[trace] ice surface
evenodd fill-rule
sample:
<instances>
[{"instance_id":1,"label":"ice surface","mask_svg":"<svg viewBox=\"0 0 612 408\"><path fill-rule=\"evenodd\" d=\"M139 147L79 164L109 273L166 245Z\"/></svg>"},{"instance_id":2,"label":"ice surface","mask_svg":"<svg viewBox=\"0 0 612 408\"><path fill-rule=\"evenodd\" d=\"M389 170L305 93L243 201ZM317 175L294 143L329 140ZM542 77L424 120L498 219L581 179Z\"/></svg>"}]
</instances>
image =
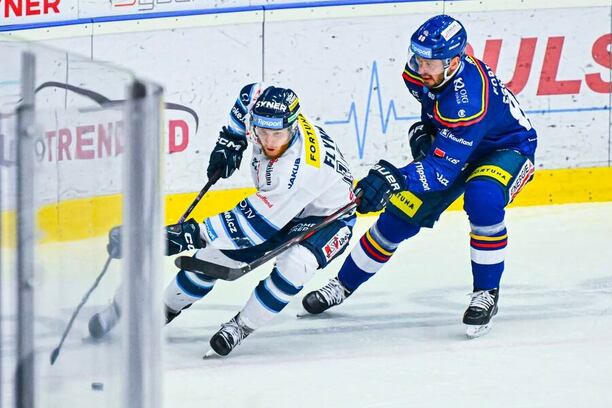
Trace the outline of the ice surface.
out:
<instances>
[{"instance_id":1,"label":"ice surface","mask_svg":"<svg viewBox=\"0 0 612 408\"><path fill-rule=\"evenodd\" d=\"M447 212L433 230L426 230L403 245L383 270L340 306L316 318L296 319L302 295L323 284L338 271L341 260L319 273L270 325L254 333L227 358L201 360L211 335L243 306L255 285L269 273L269 264L234 282L220 282L211 294L181 315L164 330L166 337L163 360L164 402L166 407L466 407L612 407L612 203L586 204L508 209L509 254L500 292L499 311L490 334L478 339L467 341L461 319L471 292L468 223L463 212ZM120 391L120 385L105 371L99 372L102 357L91 367L83 357L97 348L112 353L121 338L118 332L99 345L82 341L89 316L106 301L116 278L112 275L79 317L56 366L42 369L40 382L49 389L51 383L63 391L54 397L46 397L44 407L108 407L109 396ZM93 271L86 277L76 278L60 309L50 308L37 356L40 366L48 364L48 355L61 335L65 322L97 272ZM354 242L376 218L360 218L355 231ZM4 394L10 393L11 367L4 361ZM103 253L79 261L101 267L105 258ZM175 274L171 259L167 259L164 280L170 280ZM91 382L104 382L104 391L91 391ZM81 243L62 244L78 253ZM89 244L103 248L103 238ZM4 332L4 341L14 333Z\"/></svg>"}]
</instances>

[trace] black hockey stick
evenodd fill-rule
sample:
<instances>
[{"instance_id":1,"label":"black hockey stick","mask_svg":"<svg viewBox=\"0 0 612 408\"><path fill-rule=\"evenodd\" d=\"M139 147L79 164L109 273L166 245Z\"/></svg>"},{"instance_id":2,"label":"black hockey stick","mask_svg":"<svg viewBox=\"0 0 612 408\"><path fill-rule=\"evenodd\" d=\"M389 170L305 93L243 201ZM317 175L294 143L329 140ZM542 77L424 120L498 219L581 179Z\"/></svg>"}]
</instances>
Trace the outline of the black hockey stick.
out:
<instances>
[{"instance_id":1,"label":"black hockey stick","mask_svg":"<svg viewBox=\"0 0 612 408\"><path fill-rule=\"evenodd\" d=\"M217 170L212 176L207 183L201 190L198 195L187 209L183 214L177 223L182 223L191 213L198 204L203 197L214 184L218 181L221 176L221 170Z\"/></svg>"},{"instance_id":2,"label":"black hockey stick","mask_svg":"<svg viewBox=\"0 0 612 408\"><path fill-rule=\"evenodd\" d=\"M210 278L232 281L237 279L254 269L262 265L286 250L290 247L308 238L323 228L345 215L353 211L357 205L357 201L353 201L326 217L320 222L312 227L282 244L276 248L266 253L260 258L242 267L228 267L201 260L194 257L184 256L180 256L175 259L175 265L180 268Z\"/></svg>"},{"instance_id":3,"label":"black hockey stick","mask_svg":"<svg viewBox=\"0 0 612 408\"><path fill-rule=\"evenodd\" d=\"M50 356L50 364L53 365L58 357L64 342L71 329L73 323L81 309L84 306L92 292L96 289L99 283L107 271L111 261L113 259L109 256L106 261L102 270L95 280L93 284L83 297L81 301L74 310L67 326L64 331L57 347L52 352ZM203 197L212 186L214 184L219 180L222 171L218 170L202 189L198 195L181 217L178 222L180 223L184 221L191 213Z\"/></svg>"}]
</instances>

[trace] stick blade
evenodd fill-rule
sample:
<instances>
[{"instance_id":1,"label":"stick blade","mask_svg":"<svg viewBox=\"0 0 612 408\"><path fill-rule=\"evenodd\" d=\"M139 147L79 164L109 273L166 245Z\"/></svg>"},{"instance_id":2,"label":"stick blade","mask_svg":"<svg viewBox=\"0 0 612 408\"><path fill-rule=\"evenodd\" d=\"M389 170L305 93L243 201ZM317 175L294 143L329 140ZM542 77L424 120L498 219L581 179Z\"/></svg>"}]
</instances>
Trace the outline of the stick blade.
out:
<instances>
[{"instance_id":1,"label":"stick blade","mask_svg":"<svg viewBox=\"0 0 612 408\"><path fill-rule=\"evenodd\" d=\"M54 365L54 364L57 359L59 355L59 348L55 348L52 352L50 356L50 365Z\"/></svg>"},{"instance_id":2,"label":"stick blade","mask_svg":"<svg viewBox=\"0 0 612 408\"><path fill-rule=\"evenodd\" d=\"M180 256L175 259L175 265L179 268L195 273L204 275L205 277L230 281L234 280L244 275L250 269L246 268L232 268L215 264L210 262L187 256Z\"/></svg>"}]
</instances>

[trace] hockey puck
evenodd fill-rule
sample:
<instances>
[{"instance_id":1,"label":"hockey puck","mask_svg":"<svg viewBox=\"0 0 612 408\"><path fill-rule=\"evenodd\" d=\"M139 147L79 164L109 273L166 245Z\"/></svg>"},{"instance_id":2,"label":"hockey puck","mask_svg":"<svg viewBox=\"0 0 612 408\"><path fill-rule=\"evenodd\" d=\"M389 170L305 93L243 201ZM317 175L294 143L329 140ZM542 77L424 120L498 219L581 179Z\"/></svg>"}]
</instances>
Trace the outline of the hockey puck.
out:
<instances>
[{"instance_id":1,"label":"hockey puck","mask_svg":"<svg viewBox=\"0 0 612 408\"><path fill-rule=\"evenodd\" d=\"M91 385L91 389L94 390L99 391L103 390L104 386L104 384L100 382L92 382Z\"/></svg>"}]
</instances>

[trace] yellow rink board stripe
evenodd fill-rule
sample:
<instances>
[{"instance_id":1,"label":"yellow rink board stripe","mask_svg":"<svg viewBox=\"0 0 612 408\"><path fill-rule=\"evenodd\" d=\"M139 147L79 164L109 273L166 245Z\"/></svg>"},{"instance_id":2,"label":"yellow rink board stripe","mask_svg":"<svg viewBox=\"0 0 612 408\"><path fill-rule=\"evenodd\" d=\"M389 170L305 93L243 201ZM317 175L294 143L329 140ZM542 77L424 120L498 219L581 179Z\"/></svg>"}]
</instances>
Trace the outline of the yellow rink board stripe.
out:
<instances>
[{"instance_id":1,"label":"yellow rink board stripe","mask_svg":"<svg viewBox=\"0 0 612 408\"><path fill-rule=\"evenodd\" d=\"M113 195L88 198L67 200L60 203L42 207L37 216L38 239L42 242L51 242L77 240L106 234L110 227L121 223L121 195ZM516 198L510 207L556 204L612 201L612 167L542 170L536 171L535 177ZM201 201L191 216L199 221L206 217L231 208L242 199L256 191L252 188L210 191ZM175 223L195 197L198 192L167 195L165 201L165 224ZM15 214L11 211L2 212L2 245L14 245ZM462 198L451 205L450 210L458 210L462 208Z\"/></svg>"}]
</instances>

